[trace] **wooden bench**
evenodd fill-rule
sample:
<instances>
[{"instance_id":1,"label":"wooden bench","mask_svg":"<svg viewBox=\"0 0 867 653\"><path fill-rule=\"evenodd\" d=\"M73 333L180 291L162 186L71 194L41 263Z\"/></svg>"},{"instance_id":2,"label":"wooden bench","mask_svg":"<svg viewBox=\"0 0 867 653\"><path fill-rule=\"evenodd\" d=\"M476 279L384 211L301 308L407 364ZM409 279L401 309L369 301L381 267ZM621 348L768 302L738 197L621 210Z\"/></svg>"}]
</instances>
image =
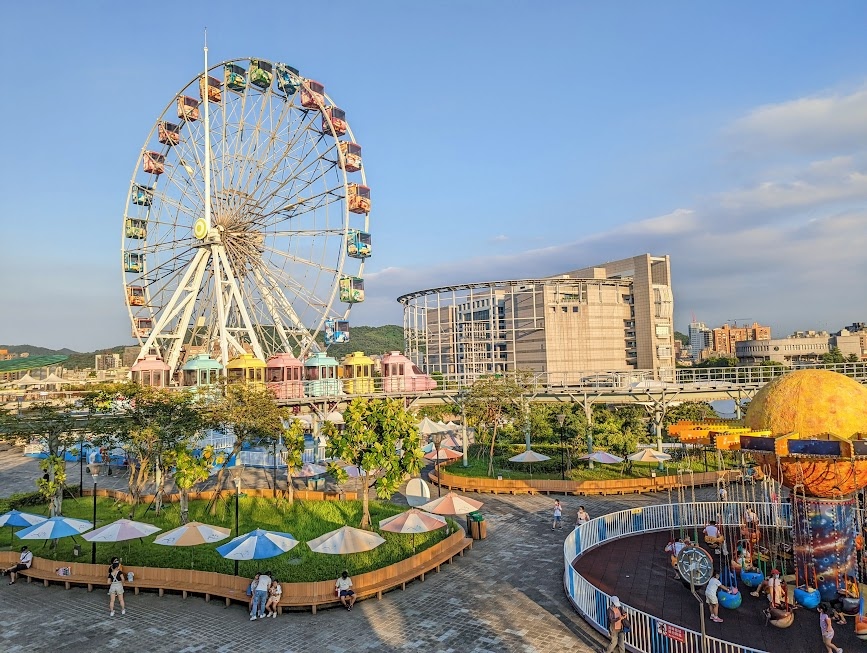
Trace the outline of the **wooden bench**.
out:
<instances>
[{"instance_id":1,"label":"wooden bench","mask_svg":"<svg viewBox=\"0 0 867 653\"><path fill-rule=\"evenodd\" d=\"M189 594L202 595L207 603L213 597L223 597L227 608L233 601L248 605L250 600L246 593L250 580L246 578L213 572L145 567L124 566L125 575L132 572L134 576L133 582L124 582L124 589L138 594L140 590L156 590L161 597L166 592L179 592L185 600ZM385 592L398 587L405 589L407 584L417 578L424 582L426 574L432 571L439 572L443 564L451 563L456 556L463 556L465 549L472 548L473 540L466 537L464 531L460 530L438 544L393 565L353 577L354 589L359 599L375 596L380 600ZM107 565L57 561L34 557L31 568L20 573L30 582L40 579L46 587L51 583L62 583L68 591L73 586L86 586L89 593L96 587L108 587ZM333 580L313 582L282 583L283 595L277 609L282 613L284 609L309 608L315 614L318 607L339 604ZM5 569L18 561L18 553L0 551L0 563ZM57 569L69 566L70 575L59 576Z\"/></svg>"}]
</instances>

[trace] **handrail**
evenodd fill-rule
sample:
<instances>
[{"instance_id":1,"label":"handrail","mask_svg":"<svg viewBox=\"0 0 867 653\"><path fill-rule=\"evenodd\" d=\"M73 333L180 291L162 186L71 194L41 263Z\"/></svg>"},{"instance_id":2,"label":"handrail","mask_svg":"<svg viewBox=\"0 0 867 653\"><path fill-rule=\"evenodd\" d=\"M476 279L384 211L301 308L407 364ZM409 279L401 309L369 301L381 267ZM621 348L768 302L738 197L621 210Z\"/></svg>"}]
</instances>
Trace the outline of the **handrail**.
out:
<instances>
[{"instance_id":1,"label":"handrail","mask_svg":"<svg viewBox=\"0 0 867 653\"><path fill-rule=\"evenodd\" d=\"M595 518L574 529L564 541L564 588L568 597L581 616L600 632L608 633L606 613L610 596L594 586L575 570L574 562L588 551L613 540L638 534L663 531L676 528L689 528L703 526L712 519L725 526L739 526L742 513L746 507L752 507L758 514L761 522L786 527L791 524L790 504L739 502L703 502L692 503L663 504L619 511ZM632 623L631 632L626 635L627 648L637 653L650 653L660 649L653 644L663 637L662 633L669 627L683 633L685 642L669 638L669 653L688 653L701 650L701 634L637 609L623 603ZM767 653L761 650L706 636L707 640L712 643L709 648L717 653Z\"/></svg>"}]
</instances>

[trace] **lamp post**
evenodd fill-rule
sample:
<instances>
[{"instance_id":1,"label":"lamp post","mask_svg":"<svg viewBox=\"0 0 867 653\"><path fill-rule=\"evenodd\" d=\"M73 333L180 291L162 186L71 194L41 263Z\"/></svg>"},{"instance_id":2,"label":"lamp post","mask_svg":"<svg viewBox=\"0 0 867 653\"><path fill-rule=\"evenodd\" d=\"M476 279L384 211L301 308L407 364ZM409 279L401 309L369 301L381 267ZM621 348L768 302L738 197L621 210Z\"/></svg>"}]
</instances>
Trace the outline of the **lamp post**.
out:
<instances>
[{"instance_id":1,"label":"lamp post","mask_svg":"<svg viewBox=\"0 0 867 653\"><path fill-rule=\"evenodd\" d=\"M93 528L96 529L97 509L97 495L98 467L99 466L93 465L88 468L89 473L92 475L93 481ZM92 541L91 564L96 564L96 542Z\"/></svg>"},{"instance_id":2,"label":"lamp post","mask_svg":"<svg viewBox=\"0 0 867 653\"><path fill-rule=\"evenodd\" d=\"M556 414L556 418L560 428L559 436L560 436L561 469L561 479L565 481L565 471L564 448L564 426L566 415L562 413Z\"/></svg>"},{"instance_id":3,"label":"lamp post","mask_svg":"<svg viewBox=\"0 0 867 653\"><path fill-rule=\"evenodd\" d=\"M233 480L236 489L235 498L235 537L239 537L239 501L241 481L240 475L237 475ZM239 563L237 559L234 562L234 576L239 576Z\"/></svg>"},{"instance_id":4,"label":"lamp post","mask_svg":"<svg viewBox=\"0 0 867 653\"><path fill-rule=\"evenodd\" d=\"M468 394L467 391L462 389L457 393L456 397L461 411L462 429L462 453L463 457L462 464L463 467L468 467L468 437L465 410L465 405Z\"/></svg>"},{"instance_id":5,"label":"lamp post","mask_svg":"<svg viewBox=\"0 0 867 653\"><path fill-rule=\"evenodd\" d=\"M433 439L436 449L436 457L435 470L437 474L438 497L441 497L441 480L439 477L439 471L438 467L439 463L439 454L440 448L443 438L443 432L437 432L432 435Z\"/></svg>"},{"instance_id":6,"label":"lamp post","mask_svg":"<svg viewBox=\"0 0 867 653\"><path fill-rule=\"evenodd\" d=\"M84 438L83 431L80 432L79 453L80 472L79 495L79 499L83 494L83 459L84 455L83 450Z\"/></svg>"}]
</instances>

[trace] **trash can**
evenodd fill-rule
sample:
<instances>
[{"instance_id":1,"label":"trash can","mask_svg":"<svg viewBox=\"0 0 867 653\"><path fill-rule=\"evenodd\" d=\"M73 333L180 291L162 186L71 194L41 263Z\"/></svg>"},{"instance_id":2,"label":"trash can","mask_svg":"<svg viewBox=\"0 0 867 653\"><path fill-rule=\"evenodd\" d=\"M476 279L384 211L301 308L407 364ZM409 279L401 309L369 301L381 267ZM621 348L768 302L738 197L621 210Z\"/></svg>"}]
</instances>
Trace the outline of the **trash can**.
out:
<instances>
[{"instance_id":1,"label":"trash can","mask_svg":"<svg viewBox=\"0 0 867 653\"><path fill-rule=\"evenodd\" d=\"M481 512L475 511L467 515L467 530L473 540L481 540L486 538L486 524L483 516Z\"/></svg>"}]
</instances>

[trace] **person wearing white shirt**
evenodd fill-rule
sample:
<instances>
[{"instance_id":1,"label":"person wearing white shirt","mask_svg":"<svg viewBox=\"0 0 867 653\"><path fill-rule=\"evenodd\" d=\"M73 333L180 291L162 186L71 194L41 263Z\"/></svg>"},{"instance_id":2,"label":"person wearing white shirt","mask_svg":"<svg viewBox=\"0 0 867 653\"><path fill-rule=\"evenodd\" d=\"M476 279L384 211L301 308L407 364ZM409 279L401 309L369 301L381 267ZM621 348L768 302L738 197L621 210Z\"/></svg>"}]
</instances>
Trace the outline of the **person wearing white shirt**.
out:
<instances>
[{"instance_id":1,"label":"person wearing white shirt","mask_svg":"<svg viewBox=\"0 0 867 653\"><path fill-rule=\"evenodd\" d=\"M351 578L348 577L348 573L345 569L336 581L335 588L338 596L341 602L350 612L356 600L354 591L351 589L353 585Z\"/></svg>"},{"instance_id":2,"label":"person wearing white shirt","mask_svg":"<svg viewBox=\"0 0 867 653\"><path fill-rule=\"evenodd\" d=\"M265 617L265 608L268 597L268 591L271 585L271 581L270 572L264 572L259 574L259 578L254 591L254 600L250 620L254 620Z\"/></svg>"},{"instance_id":3,"label":"person wearing white shirt","mask_svg":"<svg viewBox=\"0 0 867 653\"><path fill-rule=\"evenodd\" d=\"M8 573L10 577L9 585L14 584L16 581L18 573L30 568L32 564L33 555L27 546L23 546L20 553L19 562L11 567L4 570L4 574Z\"/></svg>"},{"instance_id":4,"label":"person wearing white shirt","mask_svg":"<svg viewBox=\"0 0 867 653\"><path fill-rule=\"evenodd\" d=\"M579 507L577 515L576 526L580 526L588 522L591 518L589 514L585 509L583 505Z\"/></svg>"},{"instance_id":5,"label":"person wearing white shirt","mask_svg":"<svg viewBox=\"0 0 867 653\"><path fill-rule=\"evenodd\" d=\"M705 537L705 542L710 545L713 546L717 553L719 553L719 548L724 539L724 538L715 520L710 520L703 530L703 533Z\"/></svg>"},{"instance_id":6,"label":"person wearing white shirt","mask_svg":"<svg viewBox=\"0 0 867 653\"><path fill-rule=\"evenodd\" d=\"M721 589L730 592L731 588L724 586L719 579L719 571L715 571L711 579L709 580L705 589L705 597L710 609L711 614L710 619L715 622L720 623L723 621L718 615L719 605L719 600L716 592Z\"/></svg>"}]
</instances>

